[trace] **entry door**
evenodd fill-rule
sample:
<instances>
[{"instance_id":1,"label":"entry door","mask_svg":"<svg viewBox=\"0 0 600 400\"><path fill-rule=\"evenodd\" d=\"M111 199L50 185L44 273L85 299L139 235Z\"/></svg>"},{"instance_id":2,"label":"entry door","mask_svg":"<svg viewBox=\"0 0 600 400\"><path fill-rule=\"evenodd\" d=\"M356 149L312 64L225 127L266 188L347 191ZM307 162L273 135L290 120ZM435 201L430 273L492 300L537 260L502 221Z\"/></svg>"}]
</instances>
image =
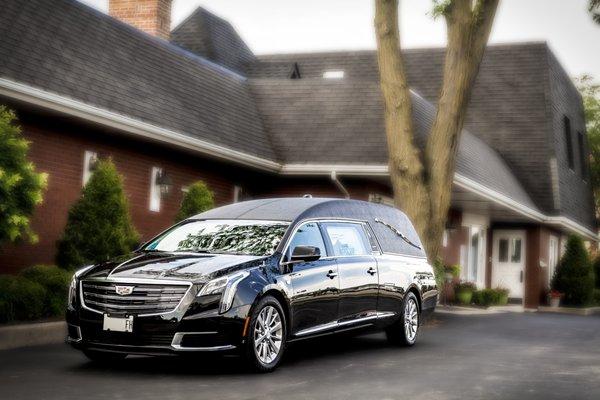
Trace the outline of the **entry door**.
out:
<instances>
[{"instance_id":1,"label":"entry door","mask_svg":"<svg viewBox=\"0 0 600 400\"><path fill-rule=\"evenodd\" d=\"M362 321L369 318L375 318L377 309L378 289L378 272L376 260L372 253L372 249L363 224L350 222L326 222L322 224L326 239L328 240L332 251L332 255L337 261L340 283L339 310L339 322L344 324Z\"/></svg>"},{"instance_id":2,"label":"entry door","mask_svg":"<svg viewBox=\"0 0 600 400\"><path fill-rule=\"evenodd\" d=\"M509 290L509 297L514 298L523 298L524 294L525 270L525 231L508 231L494 231L492 281L492 287L501 287Z\"/></svg>"},{"instance_id":3,"label":"entry door","mask_svg":"<svg viewBox=\"0 0 600 400\"><path fill-rule=\"evenodd\" d=\"M338 316L339 282L338 267L335 259L329 258L319 226L317 222L308 222L299 227L293 237L286 251L286 259L287 261L297 245L312 246L319 248L322 258L316 261L294 264L289 275L292 287L291 305L292 321L292 334L299 335L332 328L336 323Z\"/></svg>"}]
</instances>

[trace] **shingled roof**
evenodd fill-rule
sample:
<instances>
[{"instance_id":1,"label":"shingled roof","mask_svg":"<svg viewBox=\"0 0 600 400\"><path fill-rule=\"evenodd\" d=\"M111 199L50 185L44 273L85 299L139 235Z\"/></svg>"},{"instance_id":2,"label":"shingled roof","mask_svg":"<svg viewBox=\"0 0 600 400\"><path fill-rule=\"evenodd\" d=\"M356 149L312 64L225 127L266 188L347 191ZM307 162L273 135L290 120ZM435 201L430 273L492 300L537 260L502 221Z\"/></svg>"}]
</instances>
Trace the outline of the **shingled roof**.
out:
<instances>
[{"instance_id":1,"label":"shingled roof","mask_svg":"<svg viewBox=\"0 0 600 400\"><path fill-rule=\"evenodd\" d=\"M371 51L260 56L257 60L229 23L200 8L173 32L174 44L150 36L74 0L3 0L0 22L0 83L13 82L132 119L187 138L217 145L221 154L236 153L235 163L249 156L255 161L246 164L276 171L288 164L326 164L386 165L386 149L375 53ZM565 166L564 141L560 127L563 115L570 115L574 131L585 131L580 98L545 43L490 46L486 52L469 107L466 124L467 129L460 144L457 173L510 198L529 209L549 215L565 215L593 230L596 226L590 187ZM442 74L443 49L421 49L405 51L409 81L416 94L414 116L421 144L426 136L435 109L428 102L436 101ZM322 80L323 71L340 69L346 72L343 81ZM288 79L294 65L298 66L302 79Z\"/></svg>"},{"instance_id":2,"label":"shingled roof","mask_svg":"<svg viewBox=\"0 0 600 400\"><path fill-rule=\"evenodd\" d=\"M26 1L8 0L3 2L0 17L0 77L15 81L78 100L82 102L210 142L272 160L276 158L250 94L244 77L230 70L172 44L149 35L74 0L30 0Z\"/></svg>"}]
</instances>

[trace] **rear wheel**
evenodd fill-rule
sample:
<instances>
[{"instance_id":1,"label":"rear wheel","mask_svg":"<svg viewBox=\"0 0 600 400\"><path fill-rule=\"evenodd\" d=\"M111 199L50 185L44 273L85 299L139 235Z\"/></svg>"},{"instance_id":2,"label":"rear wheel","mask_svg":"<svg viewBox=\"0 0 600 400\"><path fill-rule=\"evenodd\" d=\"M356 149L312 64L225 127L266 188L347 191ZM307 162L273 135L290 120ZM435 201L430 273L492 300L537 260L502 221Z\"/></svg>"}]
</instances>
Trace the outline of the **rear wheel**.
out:
<instances>
[{"instance_id":1,"label":"rear wheel","mask_svg":"<svg viewBox=\"0 0 600 400\"><path fill-rule=\"evenodd\" d=\"M393 343L405 346L412 346L416 341L418 335L419 325L419 312L418 301L414 293L408 292L404 298L402 304L402 315L399 321L386 330L386 333L389 341Z\"/></svg>"},{"instance_id":2,"label":"rear wheel","mask_svg":"<svg viewBox=\"0 0 600 400\"><path fill-rule=\"evenodd\" d=\"M122 360L127 356L127 354L119 353L105 352L90 350L84 350L83 352L87 358L94 362L101 363L109 363Z\"/></svg>"},{"instance_id":3,"label":"rear wheel","mask_svg":"<svg viewBox=\"0 0 600 400\"><path fill-rule=\"evenodd\" d=\"M245 356L250 366L255 370L261 372L271 372L277 367L281 360L285 349L286 341L286 325L285 316L279 302L274 298L270 296L266 296L259 301L253 312L249 324L248 338L246 343Z\"/></svg>"}]
</instances>

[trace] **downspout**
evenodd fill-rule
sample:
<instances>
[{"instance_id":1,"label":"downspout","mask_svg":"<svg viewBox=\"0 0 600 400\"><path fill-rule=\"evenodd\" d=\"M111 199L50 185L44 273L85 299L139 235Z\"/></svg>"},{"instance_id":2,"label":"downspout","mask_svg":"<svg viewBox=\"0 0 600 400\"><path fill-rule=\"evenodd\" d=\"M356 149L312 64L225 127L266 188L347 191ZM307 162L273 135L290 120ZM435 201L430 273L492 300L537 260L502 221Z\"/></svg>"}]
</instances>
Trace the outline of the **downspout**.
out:
<instances>
[{"instance_id":1,"label":"downspout","mask_svg":"<svg viewBox=\"0 0 600 400\"><path fill-rule=\"evenodd\" d=\"M332 181L336 186L343 194L344 198L348 199L350 198L350 194L348 191L338 178L337 175L336 171L334 170L335 171L331 171L330 177Z\"/></svg>"}]
</instances>

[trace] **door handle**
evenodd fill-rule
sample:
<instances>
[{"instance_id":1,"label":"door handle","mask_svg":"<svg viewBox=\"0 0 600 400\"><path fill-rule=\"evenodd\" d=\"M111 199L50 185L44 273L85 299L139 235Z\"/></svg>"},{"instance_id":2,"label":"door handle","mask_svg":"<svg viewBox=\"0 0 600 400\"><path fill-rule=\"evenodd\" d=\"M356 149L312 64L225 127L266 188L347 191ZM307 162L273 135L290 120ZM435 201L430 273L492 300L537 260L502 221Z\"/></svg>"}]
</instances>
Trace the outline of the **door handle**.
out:
<instances>
[{"instance_id":1,"label":"door handle","mask_svg":"<svg viewBox=\"0 0 600 400\"><path fill-rule=\"evenodd\" d=\"M329 270L329 271L326 276L330 278L331 279L335 278L335 277L339 274L333 271L334 270Z\"/></svg>"},{"instance_id":2,"label":"door handle","mask_svg":"<svg viewBox=\"0 0 600 400\"><path fill-rule=\"evenodd\" d=\"M378 272L377 271L375 268L371 267L367 270L367 274L368 272L370 275L374 275Z\"/></svg>"}]
</instances>

